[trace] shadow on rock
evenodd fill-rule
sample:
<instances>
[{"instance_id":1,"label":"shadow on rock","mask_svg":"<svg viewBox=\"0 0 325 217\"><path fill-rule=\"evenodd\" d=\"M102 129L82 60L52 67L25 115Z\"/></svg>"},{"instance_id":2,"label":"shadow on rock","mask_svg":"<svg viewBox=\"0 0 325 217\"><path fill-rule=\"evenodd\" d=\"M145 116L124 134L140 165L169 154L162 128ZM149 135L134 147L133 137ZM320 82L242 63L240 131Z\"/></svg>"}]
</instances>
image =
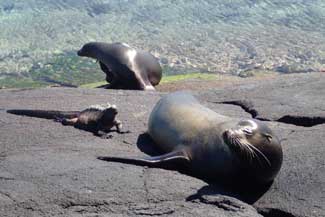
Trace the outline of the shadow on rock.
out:
<instances>
[{"instance_id":1,"label":"shadow on rock","mask_svg":"<svg viewBox=\"0 0 325 217\"><path fill-rule=\"evenodd\" d=\"M196 194L190 195L187 199L186 197L186 201L203 200L205 196L218 195L224 195L236 198L249 204L253 204L267 192L270 187L271 187L272 183L270 183L266 185L260 185L245 183L235 182L237 183L225 183L213 181L210 181L204 180L209 184L205 186L198 190Z\"/></svg>"},{"instance_id":2,"label":"shadow on rock","mask_svg":"<svg viewBox=\"0 0 325 217\"><path fill-rule=\"evenodd\" d=\"M151 156L157 156L162 154L163 152L156 147L157 146L152 144L154 144L154 142L148 133L142 133L144 134L140 134L137 140L137 147L144 153Z\"/></svg>"}]
</instances>

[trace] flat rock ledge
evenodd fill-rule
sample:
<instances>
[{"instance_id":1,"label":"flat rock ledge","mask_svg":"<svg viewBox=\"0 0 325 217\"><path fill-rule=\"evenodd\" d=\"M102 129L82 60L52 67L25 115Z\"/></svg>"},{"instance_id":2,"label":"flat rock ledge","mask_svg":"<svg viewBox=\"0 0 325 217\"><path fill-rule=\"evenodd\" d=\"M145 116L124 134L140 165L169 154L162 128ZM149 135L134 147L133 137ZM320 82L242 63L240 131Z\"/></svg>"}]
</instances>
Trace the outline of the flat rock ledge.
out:
<instances>
[{"instance_id":1,"label":"flat rock ledge","mask_svg":"<svg viewBox=\"0 0 325 217\"><path fill-rule=\"evenodd\" d=\"M177 171L100 161L95 157L104 155L117 156L142 156L153 152L147 142L142 142L150 112L157 101L166 93L133 91L69 88L19 89L0 90L0 216L85 216L89 217L120 216L256 216L276 217L325 216L325 146L324 139L325 133L325 74L319 73L280 76L266 80L262 80L203 91L193 92L203 104L219 113L236 117L253 117L267 122L281 139L284 153L284 161L281 171L269 189L252 200L247 200L239 195L231 195L210 183L181 173ZM123 123L125 131L130 129L131 133L120 135L112 131L110 139L103 139L86 132L48 120L14 115L6 113L6 109L39 109L62 110L80 110L92 104L101 104L106 102L116 104L119 111L118 117Z\"/></svg>"}]
</instances>

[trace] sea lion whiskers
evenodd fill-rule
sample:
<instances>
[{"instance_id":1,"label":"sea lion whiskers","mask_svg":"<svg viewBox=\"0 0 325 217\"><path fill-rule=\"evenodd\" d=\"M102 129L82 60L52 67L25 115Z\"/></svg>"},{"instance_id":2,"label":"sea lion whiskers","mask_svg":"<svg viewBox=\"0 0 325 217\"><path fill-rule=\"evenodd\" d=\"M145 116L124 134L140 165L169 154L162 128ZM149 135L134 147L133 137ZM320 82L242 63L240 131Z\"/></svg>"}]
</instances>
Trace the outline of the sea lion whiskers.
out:
<instances>
[{"instance_id":1,"label":"sea lion whiskers","mask_svg":"<svg viewBox=\"0 0 325 217\"><path fill-rule=\"evenodd\" d=\"M254 156L254 152L248 145L243 142L241 142L241 139L237 137L233 137L232 140L233 144L236 144L239 148L241 153L243 153L247 154L250 159L250 162Z\"/></svg>"},{"instance_id":2,"label":"sea lion whiskers","mask_svg":"<svg viewBox=\"0 0 325 217\"><path fill-rule=\"evenodd\" d=\"M248 155L251 164L253 158L256 158L261 165L262 163L260 157L261 155L263 158L270 167L271 167L271 164L269 159L257 148L252 145L244 138L238 134L239 130L227 130L227 135L229 138L231 144L239 148L240 152L245 154Z\"/></svg>"},{"instance_id":3,"label":"sea lion whiskers","mask_svg":"<svg viewBox=\"0 0 325 217\"><path fill-rule=\"evenodd\" d=\"M271 162L270 161L259 149L248 143L246 144L253 149L255 154L256 154L257 159L259 159L258 154L257 156L256 152L260 154L262 156L269 166L270 168L271 166Z\"/></svg>"},{"instance_id":4,"label":"sea lion whiskers","mask_svg":"<svg viewBox=\"0 0 325 217\"><path fill-rule=\"evenodd\" d=\"M243 141L242 140L242 139L237 136L235 135L237 134L233 134L230 138L230 140L231 144L235 145L238 149L239 148L240 153L244 153L249 159L250 163L251 163L253 159L255 154L253 150Z\"/></svg>"}]
</instances>

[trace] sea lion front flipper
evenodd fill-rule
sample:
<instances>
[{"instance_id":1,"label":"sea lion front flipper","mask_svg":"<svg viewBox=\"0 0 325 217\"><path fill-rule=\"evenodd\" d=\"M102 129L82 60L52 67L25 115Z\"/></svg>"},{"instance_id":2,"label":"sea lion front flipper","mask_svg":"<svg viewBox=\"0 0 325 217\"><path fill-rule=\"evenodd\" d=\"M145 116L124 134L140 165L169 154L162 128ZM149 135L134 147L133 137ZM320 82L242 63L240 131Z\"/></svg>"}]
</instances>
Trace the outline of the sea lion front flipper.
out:
<instances>
[{"instance_id":1,"label":"sea lion front flipper","mask_svg":"<svg viewBox=\"0 0 325 217\"><path fill-rule=\"evenodd\" d=\"M117 76L116 75L116 74L107 67L103 62L99 61L98 60L101 69L106 75L106 81L110 83L114 83L114 80L115 82Z\"/></svg>"},{"instance_id":2,"label":"sea lion front flipper","mask_svg":"<svg viewBox=\"0 0 325 217\"><path fill-rule=\"evenodd\" d=\"M106 65L100 61L98 59L97 61L99 64L101 69L105 74L109 72L109 71Z\"/></svg>"},{"instance_id":3,"label":"sea lion front flipper","mask_svg":"<svg viewBox=\"0 0 325 217\"><path fill-rule=\"evenodd\" d=\"M188 163L191 161L184 150L177 150L166 154L150 157L137 158L133 158L113 157L105 156L101 157L97 157L97 159L105 161L113 162L117 162L121 163L130 164L141 166L158 167L163 166L164 163L177 162L182 161L180 162Z\"/></svg>"}]
</instances>

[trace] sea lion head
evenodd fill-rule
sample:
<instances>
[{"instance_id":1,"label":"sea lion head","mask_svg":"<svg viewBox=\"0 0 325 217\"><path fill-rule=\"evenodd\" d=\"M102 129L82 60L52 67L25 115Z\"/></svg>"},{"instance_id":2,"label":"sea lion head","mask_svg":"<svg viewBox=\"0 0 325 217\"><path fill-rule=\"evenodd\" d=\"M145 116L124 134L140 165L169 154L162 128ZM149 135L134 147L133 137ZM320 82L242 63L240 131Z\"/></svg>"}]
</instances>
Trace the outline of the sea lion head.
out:
<instances>
[{"instance_id":1,"label":"sea lion head","mask_svg":"<svg viewBox=\"0 0 325 217\"><path fill-rule=\"evenodd\" d=\"M97 59L96 58L98 54L98 51L103 44L104 43L96 42L90 42L83 45L83 46L78 52L77 50L77 55L83 57L89 57Z\"/></svg>"},{"instance_id":2,"label":"sea lion head","mask_svg":"<svg viewBox=\"0 0 325 217\"><path fill-rule=\"evenodd\" d=\"M269 127L264 123L260 121L251 119L241 120L232 127L225 130L223 137L225 142L237 155L240 160L240 162L243 167L246 174L258 180L263 182L272 181L280 169L282 162L283 155L282 150L279 139L275 136Z\"/></svg>"}]
</instances>

